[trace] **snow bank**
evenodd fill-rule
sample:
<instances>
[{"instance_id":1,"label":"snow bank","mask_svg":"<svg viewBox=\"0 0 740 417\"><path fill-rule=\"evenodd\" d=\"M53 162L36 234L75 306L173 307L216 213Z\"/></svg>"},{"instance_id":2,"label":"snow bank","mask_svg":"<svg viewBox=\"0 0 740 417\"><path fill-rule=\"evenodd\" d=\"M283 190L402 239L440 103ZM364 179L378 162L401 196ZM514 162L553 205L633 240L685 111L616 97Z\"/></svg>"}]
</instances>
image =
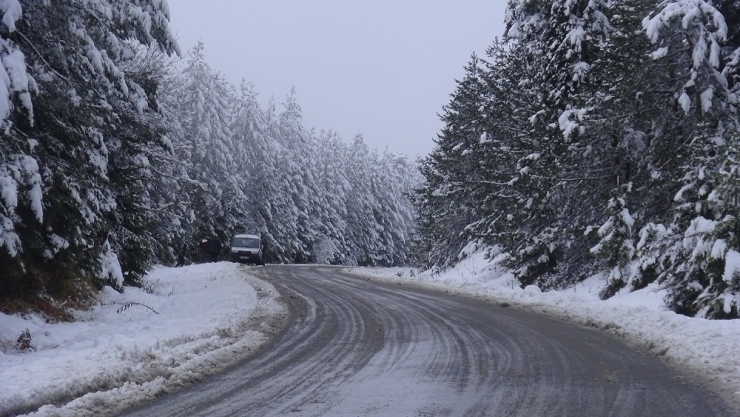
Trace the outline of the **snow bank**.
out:
<instances>
[{"instance_id":1,"label":"snow bank","mask_svg":"<svg viewBox=\"0 0 740 417\"><path fill-rule=\"evenodd\" d=\"M37 316L0 315L0 415L28 412L38 415L101 415L119 412L130 406L189 384L230 365L254 352L279 330L279 322L285 318L284 308L276 301L278 293L271 285L249 276L245 268L227 262L175 268L158 267L146 277L153 293L129 287L123 295L106 287L98 305L90 311L76 313L79 322L50 324ZM35 351L20 352L14 348L16 340L26 328L30 331Z\"/></svg>"},{"instance_id":2,"label":"snow bank","mask_svg":"<svg viewBox=\"0 0 740 417\"><path fill-rule=\"evenodd\" d=\"M483 253L473 253L455 267L443 272L420 272L409 268L350 268L346 272L380 281L413 285L510 305L556 317L582 325L599 328L619 336L640 350L659 357L672 367L704 379L735 408L740 409L740 356L736 354L740 344L740 320L716 321L682 316L669 311L662 300L666 292L655 285L630 293L625 289L606 301L599 300L598 293L606 285L604 276L594 276L568 290L545 292L531 286L521 290L518 280L506 269L496 264L498 259L486 260Z\"/></svg>"}]
</instances>

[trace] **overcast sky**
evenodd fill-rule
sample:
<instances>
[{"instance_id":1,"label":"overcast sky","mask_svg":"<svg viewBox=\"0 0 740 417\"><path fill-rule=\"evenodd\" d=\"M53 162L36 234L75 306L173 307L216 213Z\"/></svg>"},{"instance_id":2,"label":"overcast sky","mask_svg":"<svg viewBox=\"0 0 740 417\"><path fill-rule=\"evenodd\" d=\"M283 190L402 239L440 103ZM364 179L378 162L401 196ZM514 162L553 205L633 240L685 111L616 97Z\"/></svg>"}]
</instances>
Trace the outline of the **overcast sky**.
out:
<instances>
[{"instance_id":1,"label":"overcast sky","mask_svg":"<svg viewBox=\"0 0 740 417\"><path fill-rule=\"evenodd\" d=\"M172 28L184 53L199 40L204 41L206 62L236 85L243 79L253 83L263 105L273 96L279 104L295 86L305 126L337 131L347 142L359 131L370 146L415 157L433 150L434 140L442 125L437 115L446 103L473 52L482 56L495 37L503 33L506 0L169 0Z\"/></svg>"}]
</instances>

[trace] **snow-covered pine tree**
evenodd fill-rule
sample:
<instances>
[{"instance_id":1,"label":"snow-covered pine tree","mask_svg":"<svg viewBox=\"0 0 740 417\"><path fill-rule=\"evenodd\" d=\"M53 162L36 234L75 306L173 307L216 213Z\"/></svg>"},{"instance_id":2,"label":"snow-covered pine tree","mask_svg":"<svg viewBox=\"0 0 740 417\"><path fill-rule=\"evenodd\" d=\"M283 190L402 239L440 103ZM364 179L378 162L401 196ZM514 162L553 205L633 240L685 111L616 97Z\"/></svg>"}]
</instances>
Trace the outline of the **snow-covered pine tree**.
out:
<instances>
[{"instance_id":1,"label":"snow-covered pine tree","mask_svg":"<svg viewBox=\"0 0 740 417\"><path fill-rule=\"evenodd\" d=\"M520 237L515 247L508 247L520 279L526 284L536 281L543 287L561 286L580 278L586 272L579 268L584 251L579 231L584 229L583 212L593 209L588 200L584 201L582 187L589 184L591 176L583 176L592 167L586 157L589 147L585 127L592 105L589 101L592 92L590 74L591 69L601 56L602 42L610 28L606 14L610 6L606 1L534 0L522 0L509 2L506 38L529 65L526 72L520 75L520 93L527 89L526 96L531 98L524 106L529 112L531 125L527 135L521 136L516 148L522 152L517 167L518 173L514 188L521 197L518 210Z\"/></svg>"},{"instance_id":2,"label":"snow-covered pine tree","mask_svg":"<svg viewBox=\"0 0 740 417\"><path fill-rule=\"evenodd\" d=\"M280 142L281 169L274 174L281 185L280 191L286 194L282 197L291 209L277 215L283 215L290 227L289 232L290 239L285 241L290 254L287 262L306 263L310 258L309 250L313 245L315 237L315 225L311 219L310 212L316 187L315 182L314 171L311 166L312 158L311 142L308 133L304 131L300 106L297 102L294 88L283 102L283 110L277 118L277 129L279 133L276 139Z\"/></svg>"},{"instance_id":3,"label":"snow-covered pine tree","mask_svg":"<svg viewBox=\"0 0 740 417\"><path fill-rule=\"evenodd\" d=\"M264 115L257 101L257 94L253 85L243 80L240 86L239 94L235 102L235 107L231 130L233 135L234 153L234 160L237 165L237 173L242 179L244 193L246 197L246 209L247 217L244 224L237 228L234 232L253 233L267 233L266 220L270 209L268 196L274 191L269 169L271 159L277 146L272 138L266 136ZM263 239L270 240L267 235Z\"/></svg>"},{"instance_id":4,"label":"snow-covered pine tree","mask_svg":"<svg viewBox=\"0 0 740 417\"><path fill-rule=\"evenodd\" d=\"M447 266L457 260L457 255L470 239L470 235L466 227L480 220L478 208L480 194L471 193L471 188L485 180L472 174L481 158L477 151L480 147L481 138L485 141L487 132L483 115L486 103L486 93L481 60L474 54L465 68L465 76L459 80L448 104L444 106L441 117L445 125L435 140L436 145L433 151L421 161L420 166L425 182L418 192L417 198L423 208L419 208L420 225L426 238L426 243L421 243L427 255L427 266Z\"/></svg>"},{"instance_id":5,"label":"snow-covered pine tree","mask_svg":"<svg viewBox=\"0 0 740 417\"><path fill-rule=\"evenodd\" d=\"M371 170L372 162L377 157L375 151L371 152L367 147L362 137L359 133L353 139L351 144L346 148L344 157L347 161L345 165L346 173L345 173L349 186L345 204L347 213L345 235L348 241L349 251L347 258L349 264L365 266L376 266L375 254L379 253L379 229L373 212L379 208L375 195L370 187L373 174Z\"/></svg>"},{"instance_id":6,"label":"snow-covered pine tree","mask_svg":"<svg viewBox=\"0 0 740 417\"><path fill-rule=\"evenodd\" d=\"M372 207L372 215L377 242L367 242L372 244L369 249L368 257L372 259L372 264L382 266L399 265L405 256L404 244L406 243L408 227L405 223L405 216L401 213L402 205L399 199L404 197L398 191L400 187L395 176L397 168L393 155L387 153L379 154L372 153L370 176L367 185L375 203Z\"/></svg>"},{"instance_id":7,"label":"snow-covered pine tree","mask_svg":"<svg viewBox=\"0 0 740 417\"><path fill-rule=\"evenodd\" d=\"M172 82L171 59L156 46L138 45L134 57L124 63L120 69L139 85L146 85L153 89L149 97L141 98L147 100L145 111L135 111L119 118L118 126L135 126L118 132L107 146L109 154L108 171L111 191L115 194L116 208L109 236L111 248L116 254L122 269L125 285L141 285L141 280L155 262L162 260L174 260L176 254L170 246L174 229L173 218L176 212L171 203L168 178L163 178L161 172L168 169L161 163L166 160L170 163L172 150L171 143L166 135L167 127L162 112L160 98ZM126 122L123 117L135 119L137 123Z\"/></svg>"},{"instance_id":8,"label":"snow-covered pine tree","mask_svg":"<svg viewBox=\"0 0 740 417\"><path fill-rule=\"evenodd\" d=\"M385 259L383 264L390 266L401 266L405 264L414 250L413 241L416 231L415 223L416 214L410 199L413 191L420 183L420 179L415 173L416 167L407 160L404 156L386 152L382 154L381 162L378 166L382 186L378 193L381 206L383 210L385 230L381 231L381 237L387 242Z\"/></svg>"},{"instance_id":9,"label":"snow-covered pine tree","mask_svg":"<svg viewBox=\"0 0 740 417\"><path fill-rule=\"evenodd\" d=\"M110 0L87 1L61 0L53 2L6 1L3 10L3 86L2 111L3 134L0 175L3 179L2 246L0 250L0 279L6 295L61 291L71 280L79 284L82 277L121 286L123 271L109 240L123 216L130 228L139 228L145 219L119 211L116 201L127 192L134 200L142 188L125 189L125 180L115 174L136 166L144 148L159 140L157 132L138 139L136 135L147 130L145 126L156 94L157 85L146 83L147 74L125 66L134 58L137 44L150 45L168 52L177 51L177 45L168 29L168 10L166 2ZM110 151L125 147L131 151L112 161ZM145 264L128 264L131 269L145 268Z\"/></svg>"},{"instance_id":10,"label":"snow-covered pine tree","mask_svg":"<svg viewBox=\"0 0 740 417\"><path fill-rule=\"evenodd\" d=\"M659 201L662 190L654 184L646 187L646 181L653 181L643 168L645 157L649 148L656 115L664 107L653 93L654 72L662 70L651 66L652 60L648 55L650 50L649 40L640 32L643 17L650 9L648 3L637 0L609 1L608 15L609 27L603 34L598 56L589 69L590 82L581 95L589 106L589 117L583 122L584 132L580 153L584 162L573 166L581 170L572 172L571 177L583 179L577 194L583 202L574 211L579 214L575 217L576 231L591 224L601 224L605 212L615 224L619 223L620 210L614 211L621 201L629 201L631 214L636 223L631 230L637 230L647 213L654 210L645 200ZM626 265L632 260L625 255L634 256L635 250L625 250L634 246L632 233L617 233L610 236L610 244L603 247L598 259L602 262L593 263L589 257L572 258L570 262L586 263L580 270L588 274L608 268L606 288L602 290L602 296L609 296L620 287L629 283L631 289L640 288L648 284L647 276L626 275ZM574 241L576 255L584 249L579 243L595 244L601 239L597 236L595 240ZM624 188L629 184L629 194Z\"/></svg>"},{"instance_id":11,"label":"snow-covered pine tree","mask_svg":"<svg viewBox=\"0 0 740 417\"><path fill-rule=\"evenodd\" d=\"M587 229L586 234L594 230L600 241L590 249L591 253L602 260L602 265L607 269L606 276L607 285L600 293L601 298L605 299L610 297L630 283L631 273L629 266L635 254L635 249L633 241L633 232L634 220L630 213L626 203L627 196L633 184L629 183L621 187L622 193L614 196L609 200L606 213L606 220L599 228Z\"/></svg>"},{"instance_id":12,"label":"snow-covered pine tree","mask_svg":"<svg viewBox=\"0 0 740 417\"><path fill-rule=\"evenodd\" d=\"M529 236L529 231L523 224L530 215L526 210L530 197L533 177L529 175L532 165L539 162L540 153L534 151L539 147L532 135L532 104L540 100L540 94L531 84L533 79L528 76L533 66L532 58L522 43L507 43L496 40L487 51L488 60L484 62L483 78L485 85L481 111L482 123L484 131L472 151L473 160L469 163L467 183L477 220L466 227L467 232L475 239L497 252L501 248L511 253L521 250L520 244Z\"/></svg>"},{"instance_id":13,"label":"snow-covered pine tree","mask_svg":"<svg viewBox=\"0 0 740 417\"><path fill-rule=\"evenodd\" d=\"M281 139L280 117L277 112L274 100L271 99L265 112L265 136L269 138L274 145L268 158L264 161L267 172L263 205L267 210L263 215L267 231L266 238L269 250L269 257L272 262L291 263L296 259L296 248L301 248L301 243L297 241L297 225L298 211L293 203L292 196L294 187L292 175L287 174L296 170L290 168L291 161L289 152Z\"/></svg>"},{"instance_id":14,"label":"snow-covered pine tree","mask_svg":"<svg viewBox=\"0 0 740 417\"><path fill-rule=\"evenodd\" d=\"M169 135L178 159L181 163L179 177L183 178L183 193L193 214L192 224L188 233L194 244L215 234L222 240L226 240L236 226L246 221L246 200L238 177L239 173L232 153L235 148L230 130L234 98L234 94L230 85L206 63L203 53L204 45L200 43L189 52L187 64L182 73L184 81L179 90L173 92L174 96L170 101L176 107L171 111L179 115L177 122L181 125Z\"/></svg>"},{"instance_id":15,"label":"snow-covered pine tree","mask_svg":"<svg viewBox=\"0 0 740 417\"><path fill-rule=\"evenodd\" d=\"M148 188L148 196L151 200L150 214L154 219L146 232L153 240L151 244L156 261L166 265L175 263L178 255L182 254L187 262L199 258L194 235L198 226L194 225L195 217L187 190L191 181L187 174L188 168L192 162L188 159L177 159L185 153L183 149L186 145L177 139L184 136L183 122L185 118L180 112L179 94L183 91L186 79L181 76L181 70L178 66L180 59L171 59L149 48L141 58L142 64L159 70L158 81L159 86L157 96L158 120L152 121L152 129L161 129L167 134L162 138L165 143L164 152L150 152L147 156L151 178Z\"/></svg>"},{"instance_id":16,"label":"snow-covered pine tree","mask_svg":"<svg viewBox=\"0 0 740 417\"><path fill-rule=\"evenodd\" d=\"M348 242L344 233L347 227L347 214L346 199L351 186L346 177L345 161L343 158L346 145L336 133L331 131L322 131L315 142L315 165L318 193L318 204L312 208L313 217L316 221L316 227L317 235L311 251L314 263L341 264L345 263L349 252Z\"/></svg>"},{"instance_id":17,"label":"snow-covered pine tree","mask_svg":"<svg viewBox=\"0 0 740 417\"><path fill-rule=\"evenodd\" d=\"M733 167L736 160L736 138L738 134L738 97L728 78L736 69L740 49L726 47L729 29L721 12L708 1L660 2L656 10L644 19L645 33L654 45L652 55L656 62L668 68L673 82L663 88L672 93L674 127L669 136L675 145L669 155L655 155L650 162L655 169L653 177L664 177L663 188L673 191L671 218L665 220L671 233L662 244L668 246L662 273L659 277L670 289L667 301L675 311L690 315L697 314L719 317L737 315L737 284L733 288L732 257L734 250L733 223L738 211L731 202L734 197Z\"/></svg>"}]
</instances>

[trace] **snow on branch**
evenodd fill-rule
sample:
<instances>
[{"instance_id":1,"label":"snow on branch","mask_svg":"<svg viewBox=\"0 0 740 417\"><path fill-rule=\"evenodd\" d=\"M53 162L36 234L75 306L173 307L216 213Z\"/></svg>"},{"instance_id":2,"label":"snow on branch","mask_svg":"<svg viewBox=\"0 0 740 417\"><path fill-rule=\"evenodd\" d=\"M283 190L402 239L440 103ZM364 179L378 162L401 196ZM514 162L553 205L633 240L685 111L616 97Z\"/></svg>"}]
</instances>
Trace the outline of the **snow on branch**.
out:
<instances>
[{"instance_id":1,"label":"snow on branch","mask_svg":"<svg viewBox=\"0 0 740 417\"><path fill-rule=\"evenodd\" d=\"M0 40L0 83L0 125L10 116L14 106L13 99L17 98L21 105L26 111L29 123L33 124L33 109L30 92L36 90L36 84L32 77L27 73L24 55L15 43L9 39L4 38ZM0 0L0 12L2 12L2 25L10 32L16 32L16 22L22 18L22 9L18 0Z\"/></svg>"},{"instance_id":2,"label":"snow on branch","mask_svg":"<svg viewBox=\"0 0 740 417\"><path fill-rule=\"evenodd\" d=\"M584 109L571 109L563 112L560 116L558 120L559 127L563 134L566 140L570 140L572 134L575 130L579 134L584 134L585 128L579 122L583 122L587 114L588 110Z\"/></svg>"},{"instance_id":3,"label":"snow on branch","mask_svg":"<svg viewBox=\"0 0 740 417\"><path fill-rule=\"evenodd\" d=\"M0 0L0 12L2 12L2 22L5 27L11 32L16 31L15 23L21 18L22 14L22 9L20 4L18 0Z\"/></svg>"},{"instance_id":4,"label":"snow on branch","mask_svg":"<svg viewBox=\"0 0 740 417\"><path fill-rule=\"evenodd\" d=\"M728 29L723 14L705 0L682 0L673 2L665 1L657 14L651 18L647 16L643 21L643 27L648 37L652 43L657 43L660 39L661 29L669 26L674 19L681 18L681 27L686 31L693 32L693 47L692 54L693 66L695 70L707 63L713 68L718 68L720 64L720 48L719 43L727 40ZM654 60L665 55L666 48L662 47L651 54Z\"/></svg>"},{"instance_id":5,"label":"snow on branch","mask_svg":"<svg viewBox=\"0 0 740 417\"><path fill-rule=\"evenodd\" d=\"M686 114L690 111L692 101L686 89L695 86L699 81L699 74L709 72L719 85L727 89L726 74L718 72L721 61L721 43L727 40L728 28L724 16L707 0L679 0L677 1L663 1L654 16L643 19L642 25L648 38L654 44L661 40L661 32L672 25L680 23L680 27L685 33L689 45L691 57L691 79L684 85L683 92L678 95L678 102ZM711 88L704 88L701 94L699 104L702 111L706 112L711 108L715 90ZM666 56L668 48L663 45L648 55L655 60L660 59Z\"/></svg>"},{"instance_id":6,"label":"snow on branch","mask_svg":"<svg viewBox=\"0 0 740 417\"><path fill-rule=\"evenodd\" d=\"M683 29L690 29L692 21L699 26L702 30L715 29L707 31L712 35L715 40L724 41L727 36L727 26L723 15L713 6L705 0L681 0L677 1L665 1L661 4L662 8L653 18L647 17L643 21L643 27L652 43L656 43L660 38L660 32L662 28L668 26L673 18L681 18L681 21ZM701 22L701 16L707 17L707 23ZM711 26L706 24L711 22Z\"/></svg>"}]
</instances>

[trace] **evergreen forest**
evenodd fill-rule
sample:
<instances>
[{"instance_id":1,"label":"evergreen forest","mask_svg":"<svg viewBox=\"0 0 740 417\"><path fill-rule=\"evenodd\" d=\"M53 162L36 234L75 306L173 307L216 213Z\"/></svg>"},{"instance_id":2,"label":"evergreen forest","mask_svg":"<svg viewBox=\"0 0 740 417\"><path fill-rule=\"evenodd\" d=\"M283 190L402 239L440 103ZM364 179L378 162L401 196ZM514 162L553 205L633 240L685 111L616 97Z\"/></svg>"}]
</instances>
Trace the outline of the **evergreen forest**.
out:
<instances>
[{"instance_id":1,"label":"evergreen forest","mask_svg":"<svg viewBox=\"0 0 740 417\"><path fill-rule=\"evenodd\" d=\"M96 290L107 284L123 292L125 285L139 285L154 264L174 265L181 252L188 262L200 260L198 243L216 235L226 249L235 233L261 233L268 263L309 263L380 266L403 265L409 256L415 224L410 196L421 178L413 162L403 156L369 149L359 134L348 143L333 132L305 128L294 91L279 102L260 106L255 88L246 81L235 87L207 65L202 44L181 52L169 28L169 6L166 0L0 0L2 15L0 49L0 119L2 127L0 146L0 302L42 297L71 305L84 305Z\"/></svg>"},{"instance_id":2,"label":"evergreen forest","mask_svg":"<svg viewBox=\"0 0 740 417\"><path fill-rule=\"evenodd\" d=\"M169 28L169 6L166 0L0 0L0 303L37 297L83 306L98 287L139 285L154 264L174 265L179 254L196 262L199 241L216 236L226 248L234 233L261 233L268 263L308 263L373 266L415 265L435 269L456 265L472 243L505 262L523 286L536 285L544 290L568 288L596 274L603 276L602 299L655 284L667 291L666 305L679 314L719 319L739 317L740 287L740 0L508 0L505 34L491 43L484 56L472 56L440 116L444 124L432 152L418 161L369 148L360 134L348 141L332 131L305 127L295 92L262 105L255 87L246 80L235 86L206 64L204 44L182 52Z\"/></svg>"},{"instance_id":3,"label":"evergreen forest","mask_svg":"<svg viewBox=\"0 0 740 417\"><path fill-rule=\"evenodd\" d=\"M476 241L493 256L503 256L523 286L534 284L543 289L567 288L593 274L603 274L604 286L600 296L605 300L620 291L641 289L655 282L667 292L667 306L680 314L713 318L737 318L740 298L740 136L738 112L740 87L740 0L509 0L505 34L491 44L484 57L472 56L441 115L445 124L432 153L419 164L425 180L418 194L420 247L426 266L442 268L458 262L462 247Z\"/></svg>"}]
</instances>

